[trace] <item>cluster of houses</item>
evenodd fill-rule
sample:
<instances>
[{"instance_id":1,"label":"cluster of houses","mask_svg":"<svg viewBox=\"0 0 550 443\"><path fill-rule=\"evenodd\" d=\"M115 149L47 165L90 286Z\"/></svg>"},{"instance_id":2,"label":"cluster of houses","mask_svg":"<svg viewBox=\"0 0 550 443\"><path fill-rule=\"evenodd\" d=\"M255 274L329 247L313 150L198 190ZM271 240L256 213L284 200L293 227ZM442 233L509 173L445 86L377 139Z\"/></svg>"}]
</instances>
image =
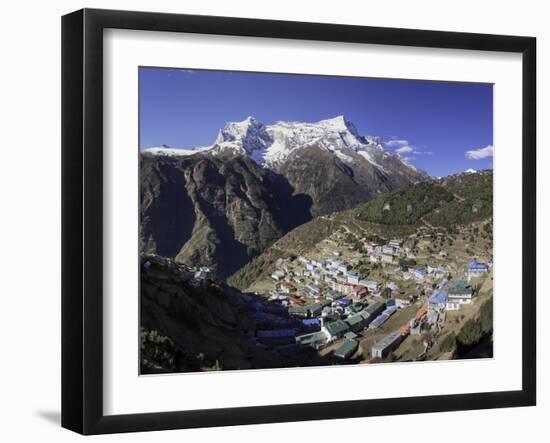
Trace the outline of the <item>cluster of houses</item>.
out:
<instances>
[{"instance_id":1,"label":"cluster of houses","mask_svg":"<svg viewBox=\"0 0 550 443\"><path fill-rule=\"evenodd\" d=\"M173 275L180 278L183 281L188 281L193 286L200 286L209 280L212 275L211 269L208 267L197 267L189 266L184 264L176 263L174 259L153 254L141 254L142 269L147 270L156 265L170 268Z\"/></svg>"},{"instance_id":2,"label":"cluster of houses","mask_svg":"<svg viewBox=\"0 0 550 443\"><path fill-rule=\"evenodd\" d=\"M410 247L406 245L402 239L392 239L383 245L379 245L371 241L363 239L363 248L367 251L369 259L371 263L394 264L398 264L401 259L414 259L415 257Z\"/></svg>"},{"instance_id":3,"label":"cluster of houses","mask_svg":"<svg viewBox=\"0 0 550 443\"><path fill-rule=\"evenodd\" d=\"M333 300L340 297L351 296L358 299L362 299L369 293L373 295L380 295L381 283L376 281L366 279L364 275L353 270L353 266L338 258L331 258L327 260L308 259L301 256L297 259L305 268L301 271L291 270L286 263L281 263L278 268L271 274L271 278L280 284L280 291L286 294L296 292L300 295L317 298L321 296L320 286L325 285L331 289L325 295ZM297 289L297 284L303 287Z\"/></svg>"},{"instance_id":4,"label":"cluster of houses","mask_svg":"<svg viewBox=\"0 0 550 443\"><path fill-rule=\"evenodd\" d=\"M348 358L356 352L359 345L356 334L362 331L376 329L385 323L396 311L417 301L419 296L415 294L401 293L397 284L391 282L386 285L391 291L392 297L384 302L377 301L367 304L364 298L367 294L380 296L381 286L379 282L365 279L356 273L341 259L330 259L326 261L310 260L300 256L299 261L304 264L310 276L317 276L319 282L314 281L306 285L304 294L315 301L306 303L296 295L297 289L288 279L281 283L281 291L287 293L288 313L291 317L299 318L303 323L300 333L292 335L287 331L282 331L300 345L319 350L339 340L343 340L339 348L335 350L334 356L343 359ZM413 269L408 271L415 280L422 282L427 279L434 282L437 277L443 278L437 284L425 286L426 300L413 318L398 330L391 333L372 345L371 352L372 358L384 358L399 345L408 334L419 335L424 324L439 328L443 326L448 311L458 310L463 305L471 303L475 292L470 283L471 278L480 276L489 271L490 266L476 260L472 260L463 279L449 281L443 277L448 273L447 269L430 267ZM327 276L331 277L325 287L331 288L320 293L319 284Z\"/></svg>"},{"instance_id":5,"label":"cluster of houses","mask_svg":"<svg viewBox=\"0 0 550 443\"><path fill-rule=\"evenodd\" d=\"M402 276L404 280L408 280L413 279L418 282L422 282L430 277L434 279L439 279L444 277L448 272L448 268L443 266L435 267L429 265L425 268L409 268L408 270L404 270Z\"/></svg>"},{"instance_id":6,"label":"cluster of houses","mask_svg":"<svg viewBox=\"0 0 550 443\"><path fill-rule=\"evenodd\" d=\"M338 340L345 339L334 355L345 358L357 350L356 333L365 329L376 329L385 323L397 310L416 302L420 296L424 296L426 301L415 316L404 326L406 333L401 330L389 335L375 345L372 350L372 357L384 356L408 334L420 334L424 324L440 327L445 323L446 312L460 309L462 305L471 303L474 292L469 280L487 273L491 266L474 259L469 263L464 279L448 282L446 278L450 269L445 266L405 267L394 268L396 273L402 273L402 280L414 280L417 288L412 292L401 291L396 283L389 281L384 288L381 282L369 279L344 260L339 252L333 251L333 256L325 260L311 259L300 255L297 259L300 266L290 266L288 261L280 261L271 276L278 284L279 290L272 293L271 299L280 301L287 306L289 316L308 323L295 337L296 343L313 347L318 350ZM398 264L402 258L413 258L409 243L397 238L381 245L361 239L371 262L390 264ZM366 295L377 297L382 295L383 289L389 289L390 299L366 304Z\"/></svg>"}]
</instances>

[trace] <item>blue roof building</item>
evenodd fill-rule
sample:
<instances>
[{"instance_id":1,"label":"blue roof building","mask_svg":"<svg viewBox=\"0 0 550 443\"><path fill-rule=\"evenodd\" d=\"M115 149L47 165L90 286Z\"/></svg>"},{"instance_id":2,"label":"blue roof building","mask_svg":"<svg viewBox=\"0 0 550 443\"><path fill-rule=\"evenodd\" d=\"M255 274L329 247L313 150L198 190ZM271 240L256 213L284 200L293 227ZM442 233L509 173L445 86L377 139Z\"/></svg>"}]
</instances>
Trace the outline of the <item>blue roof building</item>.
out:
<instances>
[{"instance_id":1,"label":"blue roof building","mask_svg":"<svg viewBox=\"0 0 550 443\"><path fill-rule=\"evenodd\" d=\"M418 279L423 279L426 277L427 273L425 269L423 269L417 268L412 271L413 275Z\"/></svg>"},{"instance_id":2,"label":"blue roof building","mask_svg":"<svg viewBox=\"0 0 550 443\"><path fill-rule=\"evenodd\" d=\"M269 345L280 345L294 343L295 341L295 329L278 329L276 330L258 330L256 334L259 341L264 344Z\"/></svg>"},{"instance_id":3,"label":"blue roof building","mask_svg":"<svg viewBox=\"0 0 550 443\"><path fill-rule=\"evenodd\" d=\"M319 331L321 327L321 323L319 319L317 318L312 318L308 319L304 319L301 321L302 325L302 329L309 332L318 331Z\"/></svg>"},{"instance_id":4,"label":"blue roof building","mask_svg":"<svg viewBox=\"0 0 550 443\"><path fill-rule=\"evenodd\" d=\"M446 304L447 296L447 292L442 290L438 290L440 291L435 291L430 297L428 301L429 304L434 305L444 305Z\"/></svg>"},{"instance_id":5,"label":"blue roof building","mask_svg":"<svg viewBox=\"0 0 550 443\"><path fill-rule=\"evenodd\" d=\"M385 313L383 313L378 316L369 324L369 328L371 329L375 329L377 328L387 321L390 317L391 316Z\"/></svg>"},{"instance_id":6,"label":"blue roof building","mask_svg":"<svg viewBox=\"0 0 550 443\"><path fill-rule=\"evenodd\" d=\"M484 263L478 262L477 259L472 259L468 264L468 269L467 276L469 281L472 277L478 277L487 272L488 272L488 265Z\"/></svg>"},{"instance_id":7,"label":"blue roof building","mask_svg":"<svg viewBox=\"0 0 550 443\"><path fill-rule=\"evenodd\" d=\"M471 271L478 271L485 272L488 270L488 266L485 264L477 261L477 259L474 259L469 262L468 266L468 270Z\"/></svg>"}]
</instances>

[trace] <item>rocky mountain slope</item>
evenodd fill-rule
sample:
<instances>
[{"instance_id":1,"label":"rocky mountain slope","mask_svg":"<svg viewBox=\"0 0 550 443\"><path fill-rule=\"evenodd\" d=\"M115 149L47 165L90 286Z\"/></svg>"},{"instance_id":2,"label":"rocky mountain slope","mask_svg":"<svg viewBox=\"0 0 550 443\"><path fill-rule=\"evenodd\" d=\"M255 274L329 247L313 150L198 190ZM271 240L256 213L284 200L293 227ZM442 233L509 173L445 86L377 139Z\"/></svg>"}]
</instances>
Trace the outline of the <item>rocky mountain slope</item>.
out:
<instances>
[{"instance_id":1,"label":"rocky mountain slope","mask_svg":"<svg viewBox=\"0 0 550 443\"><path fill-rule=\"evenodd\" d=\"M414 183L430 180L428 176L405 162L397 155L385 151L378 138L360 136L352 124L342 116L314 123L287 122L265 125L250 117L242 122L230 122L221 129L213 145L187 150L164 147L145 149L141 155L141 215L140 238L142 251L176 258L178 262L200 266L212 266L220 278L230 275L290 230L314 217L348 209L384 193L404 188Z\"/></svg>"},{"instance_id":2,"label":"rocky mountain slope","mask_svg":"<svg viewBox=\"0 0 550 443\"><path fill-rule=\"evenodd\" d=\"M310 219L309 209L311 205L307 197L293 194L289 186L277 176L261 169L246 156L206 156L201 154L182 158L143 156L141 160L141 214L140 235L142 252L153 253L168 257L175 257L178 262L196 266L209 266L219 276L223 277L235 271L254 256L262 251L290 229Z\"/></svg>"},{"instance_id":3,"label":"rocky mountain slope","mask_svg":"<svg viewBox=\"0 0 550 443\"><path fill-rule=\"evenodd\" d=\"M329 213L335 210L342 210L386 192L405 187L412 183L429 179L427 175L402 159L399 155L390 153L383 148L378 137L359 135L354 125L342 116L313 123L297 122L279 122L267 126L250 116L242 122L229 122L219 132L212 146L189 149L174 149L166 146L146 149L141 152L147 155L170 157L184 157L201 153L207 153L213 156L230 154L247 156L262 168L270 170L285 177L296 193L310 196L314 202L311 211L313 216Z\"/></svg>"}]
</instances>

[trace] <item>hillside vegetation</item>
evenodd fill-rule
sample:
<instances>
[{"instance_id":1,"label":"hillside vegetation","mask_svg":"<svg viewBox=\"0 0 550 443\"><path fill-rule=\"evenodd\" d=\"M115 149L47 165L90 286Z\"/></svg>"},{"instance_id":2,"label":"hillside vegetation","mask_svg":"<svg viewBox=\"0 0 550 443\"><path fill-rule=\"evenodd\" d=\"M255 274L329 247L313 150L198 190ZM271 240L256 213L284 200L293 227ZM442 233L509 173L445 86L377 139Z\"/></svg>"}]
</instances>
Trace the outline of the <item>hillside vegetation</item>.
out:
<instances>
[{"instance_id":1,"label":"hillside vegetation","mask_svg":"<svg viewBox=\"0 0 550 443\"><path fill-rule=\"evenodd\" d=\"M492 216L492 171L485 171L473 174L458 174L428 183L419 183L401 191L390 193L358 206L355 211L355 216L358 220L387 225L413 225L422 220L432 225L446 227L474 222Z\"/></svg>"},{"instance_id":2,"label":"hillside vegetation","mask_svg":"<svg viewBox=\"0 0 550 443\"><path fill-rule=\"evenodd\" d=\"M453 200L453 195L438 184L434 183L422 183L412 186L404 190L387 194L369 202L361 205L356 210L356 217L361 220L373 223L396 225L405 225L416 224L425 215L437 208Z\"/></svg>"}]
</instances>

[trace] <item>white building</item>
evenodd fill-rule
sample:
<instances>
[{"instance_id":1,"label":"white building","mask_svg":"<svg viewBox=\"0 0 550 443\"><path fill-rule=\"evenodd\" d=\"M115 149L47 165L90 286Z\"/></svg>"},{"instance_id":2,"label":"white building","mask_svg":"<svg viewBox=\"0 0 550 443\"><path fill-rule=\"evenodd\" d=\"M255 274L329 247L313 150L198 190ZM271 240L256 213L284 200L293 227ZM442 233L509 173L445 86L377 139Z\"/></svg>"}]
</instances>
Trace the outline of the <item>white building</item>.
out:
<instances>
[{"instance_id":1,"label":"white building","mask_svg":"<svg viewBox=\"0 0 550 443\"><path fill-rule=\"evenodd\" d=\"M284 278L284 272L277 270L271 274L272 279L278 281Z\"/></svg>"}]
</instances>

